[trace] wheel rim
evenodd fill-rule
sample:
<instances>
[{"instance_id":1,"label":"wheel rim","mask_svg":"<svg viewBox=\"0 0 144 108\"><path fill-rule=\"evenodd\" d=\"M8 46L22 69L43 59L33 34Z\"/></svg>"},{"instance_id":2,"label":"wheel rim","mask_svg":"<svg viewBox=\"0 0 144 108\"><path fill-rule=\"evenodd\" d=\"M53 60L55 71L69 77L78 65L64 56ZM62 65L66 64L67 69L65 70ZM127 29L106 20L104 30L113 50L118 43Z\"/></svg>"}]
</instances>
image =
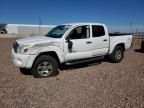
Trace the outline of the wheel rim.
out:
<instances>
[{"instance_id":1,"label":"wheel rim","mask_svg":"<svg viewBox=\"0 0 144 108\"><path fill-rule=\"evenodd\" d=\"M41 62L38 66L37 69L38 73L42 76L46 76L45 77L49 75L49 72L50 74L53 70L53 68L52 64L47 61L43 61L45 62Z\"/></svg>"},{"instance_id":2,"label":"wheel rim","mask_svg":"<svg viewBox=\"0 0 144 108\"><path fill-rule=\"evenodd\" d=\"M118 60L120 60L122 58L122 54L121 50L117 50L115 54L115 58Z\"/></svg>"}]
</instances>

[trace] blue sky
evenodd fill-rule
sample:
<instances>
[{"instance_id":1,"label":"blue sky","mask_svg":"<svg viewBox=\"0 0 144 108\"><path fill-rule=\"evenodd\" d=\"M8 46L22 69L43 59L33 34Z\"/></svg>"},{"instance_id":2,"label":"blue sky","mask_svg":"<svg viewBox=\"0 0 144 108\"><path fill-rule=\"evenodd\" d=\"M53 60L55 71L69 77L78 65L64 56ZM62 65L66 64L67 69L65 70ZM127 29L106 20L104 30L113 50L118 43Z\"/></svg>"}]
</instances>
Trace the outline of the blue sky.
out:
<instances>
[{"instance_id":1,"label":"blue sky","mask_svg":"<svg viewBox=\"0 0 144 108\"><path fill-rule=\"evenodd\" d=\"M6 23L23 24L38 24L39 22L39 15L43 24L47 24L54 25L73 22L101 22L106 24L112 28L118 27L121 29L126 28L128 31L131 22L133 25L133 29L139 29L140 32L144 29L144 0L0 0L0 4L1 4L0 8L1 12L0 17L0 22Z\"/></svg>"}]
</instances>

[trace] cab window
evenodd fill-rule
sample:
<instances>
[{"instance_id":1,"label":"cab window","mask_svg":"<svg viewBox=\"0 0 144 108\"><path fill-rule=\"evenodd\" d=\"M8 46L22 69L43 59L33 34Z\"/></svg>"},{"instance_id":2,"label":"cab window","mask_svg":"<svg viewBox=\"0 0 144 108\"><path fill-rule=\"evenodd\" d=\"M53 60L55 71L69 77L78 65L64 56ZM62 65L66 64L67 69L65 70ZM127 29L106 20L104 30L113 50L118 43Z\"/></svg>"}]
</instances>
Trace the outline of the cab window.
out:
<instances>
[{"instance_id":1,"label":"cab window","mask_svg":"<svg viewBox=\"0 0 144 108\"><path fill-rule=\"evenodd\" d=\"M105 31L103 26L101 26L93 25L92 28L92 33L93 37L97 37L104 36L105 35Z\"/></svg>"},{"instance_id":2,"label":"cab window","mask_svg":"<svg viewBox=\"0 0 144 108\"><path fill-rule=\"evenodd\" d=\"M86 25L87 26L80 26L73 29L70 33L68 37L70 39L85 39L90 37L90 27Z\"/></svg>"}]
</instances>

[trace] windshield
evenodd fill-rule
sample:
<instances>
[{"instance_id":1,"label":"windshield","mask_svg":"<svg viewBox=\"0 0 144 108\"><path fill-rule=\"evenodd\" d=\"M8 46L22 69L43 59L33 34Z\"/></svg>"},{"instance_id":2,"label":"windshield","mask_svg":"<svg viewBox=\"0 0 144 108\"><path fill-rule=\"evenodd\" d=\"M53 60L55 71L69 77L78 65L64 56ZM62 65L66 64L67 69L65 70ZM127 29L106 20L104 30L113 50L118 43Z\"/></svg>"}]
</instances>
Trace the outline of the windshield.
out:
<instances>
[{"instance_id":1,"label":"windshield","mask_svg":"<svg viewBox=\"0 0 144 108\"><path fill-rule=\"evenodd\" d=\"M61 25L56 27L55 27L46 34L45 36L55 38L61 38L64 34L70 27L70 25Z\"/></svg>"}]
</instances>

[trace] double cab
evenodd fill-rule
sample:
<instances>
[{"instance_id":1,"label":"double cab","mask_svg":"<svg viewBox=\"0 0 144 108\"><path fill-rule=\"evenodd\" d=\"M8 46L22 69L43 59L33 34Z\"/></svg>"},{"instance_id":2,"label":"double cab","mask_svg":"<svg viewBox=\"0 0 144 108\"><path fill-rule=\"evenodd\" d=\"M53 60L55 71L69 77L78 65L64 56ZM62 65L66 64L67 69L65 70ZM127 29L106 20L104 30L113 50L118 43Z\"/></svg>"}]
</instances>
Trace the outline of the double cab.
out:
<instances>
[{"instance_id":1,"label":"double cab","mask_svg":"<svg viewBox=\"0 0 144 108\"><path fill-rule=\"evenodd\" d=\"M61 64L71 65L73 64L87 62L92 60L96 60L102 58L106 56L110 58L111 62L116 63L120 62L123 59L124 55L124 51L125 51L131 47L132 39L132 35L128 34L109 34L108 30L105 24L97 23L70 23L72 24L67 24L59 25L55 27L46 34L47 35L29 37L16 40L13 44L13 47L11 51L12 59L15 65L19 67L21 71L25 70L26 69L30 69L32 74L37 78L41 78L48 77L54 75L58 72L58 69Z\"/></svg>"}]
</instances>

